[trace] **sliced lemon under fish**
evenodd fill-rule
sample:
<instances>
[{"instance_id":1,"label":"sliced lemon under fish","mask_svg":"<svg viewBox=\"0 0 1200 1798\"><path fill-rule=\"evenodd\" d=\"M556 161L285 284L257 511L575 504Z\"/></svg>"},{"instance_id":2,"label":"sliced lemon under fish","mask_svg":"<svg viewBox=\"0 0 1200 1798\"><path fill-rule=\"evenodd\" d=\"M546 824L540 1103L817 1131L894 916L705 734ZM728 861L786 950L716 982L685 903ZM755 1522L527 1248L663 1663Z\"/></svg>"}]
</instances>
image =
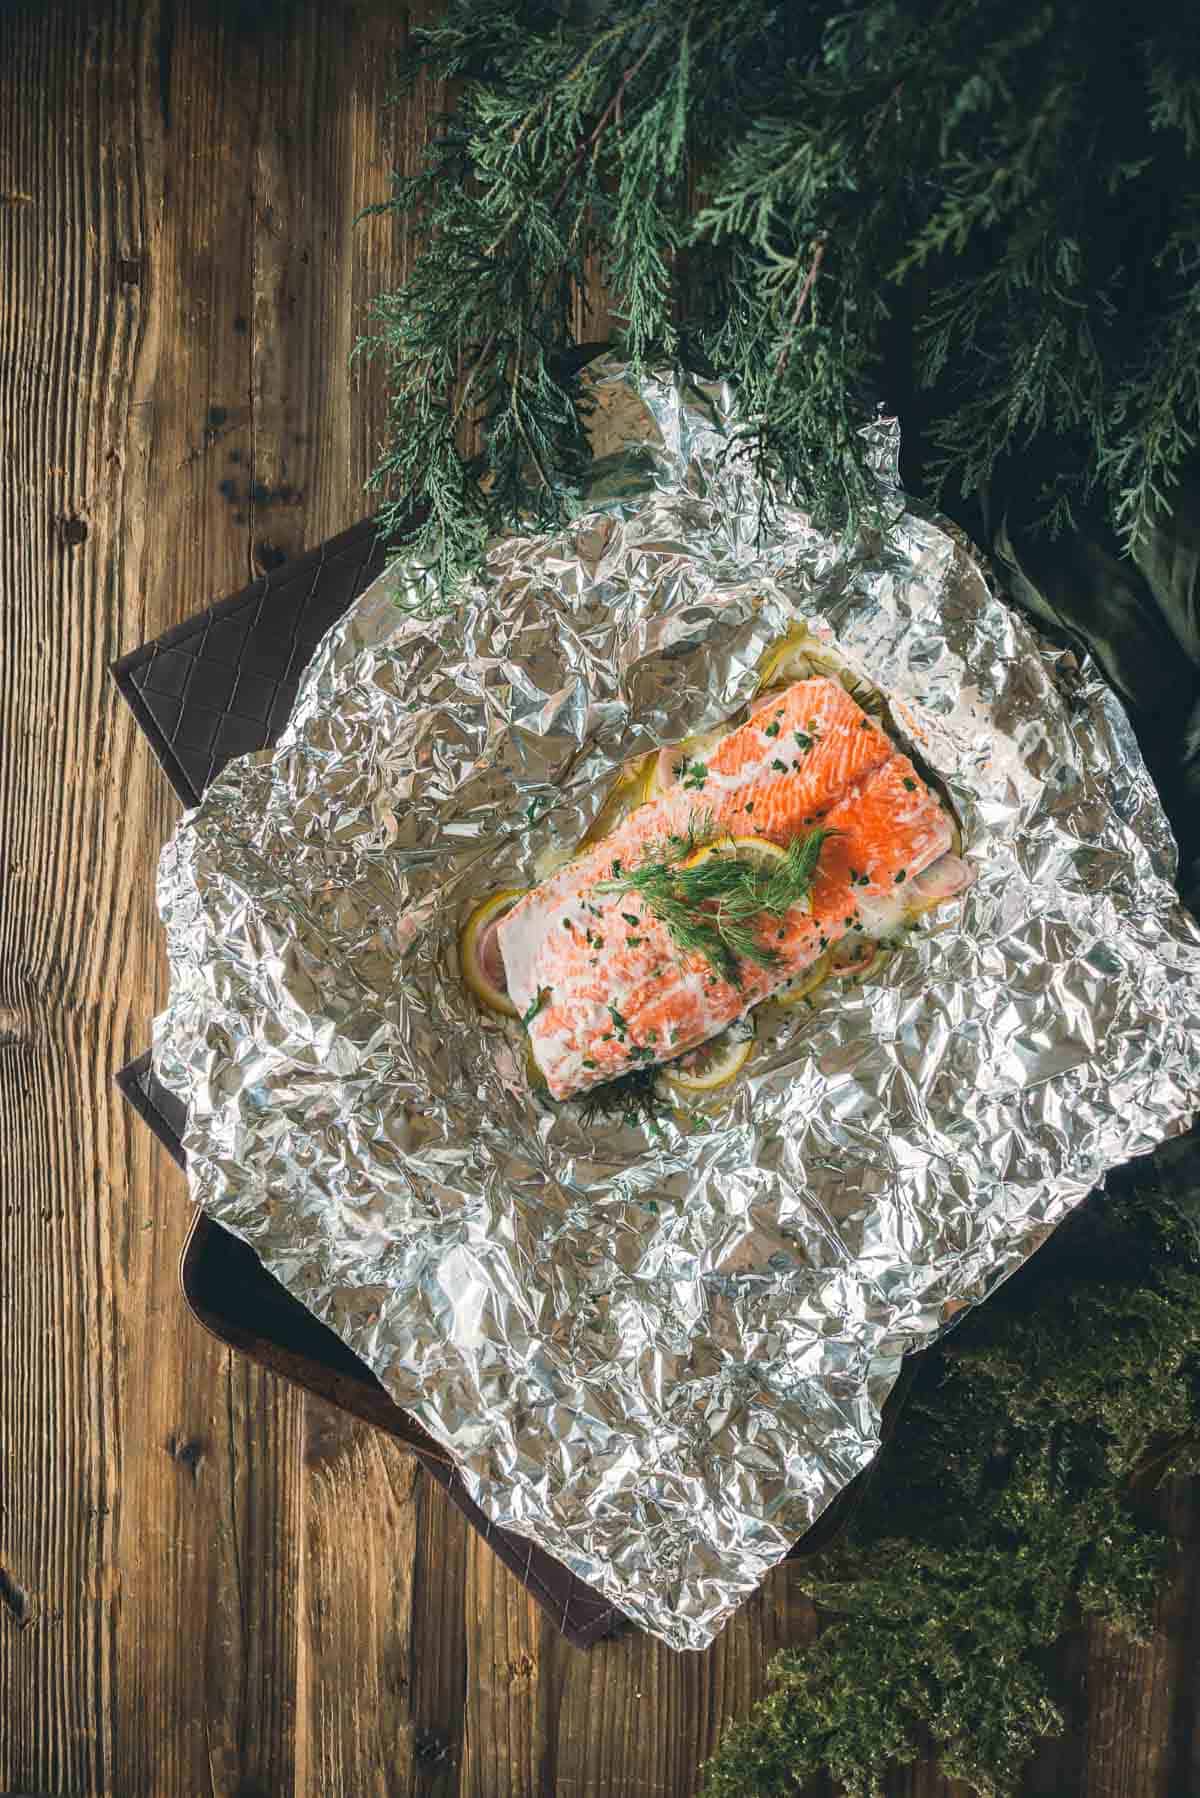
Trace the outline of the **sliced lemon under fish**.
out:
<instances>
[{"instance_id":1,"label":"sliced lemon under fish","mask_svg":"<svg viewBox=\"0 0 1200 1798\"><path fill-rule=\"evenodd\" d=\"M492 941L488 928L524 895L524 889L506 889L492 895L474 908L463 927L459 940L460 963L464 977L474 994L487 1009L504 1016L517 1017L518 1013L501 982L502 962L498 969L491 953Z\"/></svg>"},{"instance_id":2,"label":"sliced lemon under fish","mask_svg":"<svg viewBox=\"0 0 1200 1798\"><path fill-rule=\"evenodd\" d=\"M677 1090L690 1093L708 1093L725 1086L739 1074L749 1059L754 1049L754 1028L750 1019L743 1019L696 1049L664 1066L661 1072L666 1083Z\"/></svg>"},{"instance_id":3,"label":"sliced lemon under fish","mask_svg":"<svg viewBox=\"0 0 1200 1798\"><path fill-rule=\"evenodd\" d=\"M808 968L801 971L771 996L771 1002L787 1007L800 1003L829 978L830 972L829 956L827 951Z\"/></svg>"}]
</instances>

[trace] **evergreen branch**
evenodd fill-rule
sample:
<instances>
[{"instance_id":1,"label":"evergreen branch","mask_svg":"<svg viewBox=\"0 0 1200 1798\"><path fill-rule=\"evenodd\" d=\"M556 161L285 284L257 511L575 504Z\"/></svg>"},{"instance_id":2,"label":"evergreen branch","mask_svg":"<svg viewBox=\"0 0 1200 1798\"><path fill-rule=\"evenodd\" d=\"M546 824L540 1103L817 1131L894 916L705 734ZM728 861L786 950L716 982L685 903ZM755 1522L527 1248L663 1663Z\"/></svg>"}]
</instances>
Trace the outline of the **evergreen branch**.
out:
<instances>
[{"instance_id":1,"label":"evergreen branch","mask_svg":"<svg viewBox=\"0 0 1200 1798\"><path fill-rule=\"evenodd\" d=\"M814 240L812 261L797 294L788 330L777 361L775 371L776 379L782 378L790 358L791 346L805 304L815 282L825 250L825 241L822 236Z\"/></svg>"},{"instance_id":2,"label":"evergreen branch","mask_svg":"<svg viewBox=\"0 0 1200 1798\"><path fill-rule=\"evenodd\" d=\"M1014 1798L1038 1740L1067 1726L1047 1651L1088 1615L1136 1641L1148 1639L1168 1546L1143 1497L1148 1481L1200 1471L1200 1137L1191 1137L1116 1175L1113 1189L1061 1227L1055 1239L922 1361L898 1429L840 1542L801 1564L802 1584L825 1624L815 1642L775 1659L771 1694L729 1731L705 1771L705 1798L761 1798L798 1790L807 1776L823 1772L854 1798L880 1798L896 1767L935 1753L944 1777L964 1779L983 1798Z\"/></svg>"},{"instance_id":3,"label":"evergreen branch","mask_svg":"<svg viewBox=\"0 0 1200 1798\"><path fill-rule=\"evenodd\" d=\"M450 0L442 23L415 34L407 75L458 82L456 98L416 174L396 179L388 206L424 237L405 286L375 302L367 348L385 359L392 381L391 440L375 472L389 517L423 499L426 519L413 546L446 589L498 530L559 525L579 503L587 480L586 399L558 370L574 341L590 268L603 267L620 348L635 362L678 351L732 382L744 425L735 445L761 483L764 526L778 497L803 506L821 529L884 524L860 428L880 390L896 300L912 310L933 499L948 482L969 493L1011 464L1014 438L1045 479L1049 516L1059 516L1074 491L1098 492L1129 549L1164 505L1200 430L1200 400L1186 368L1195 279L1178 273L1200 188L1200 53L1190 15L1172 0L1098 11L1079 0L871 0L848 12L818 0L745 0L732 11L719 0L610 0L598 19L590 6L534 0ZM706 200L689 216L690 179L701 170Z\"/></svg>"}]
</instances>

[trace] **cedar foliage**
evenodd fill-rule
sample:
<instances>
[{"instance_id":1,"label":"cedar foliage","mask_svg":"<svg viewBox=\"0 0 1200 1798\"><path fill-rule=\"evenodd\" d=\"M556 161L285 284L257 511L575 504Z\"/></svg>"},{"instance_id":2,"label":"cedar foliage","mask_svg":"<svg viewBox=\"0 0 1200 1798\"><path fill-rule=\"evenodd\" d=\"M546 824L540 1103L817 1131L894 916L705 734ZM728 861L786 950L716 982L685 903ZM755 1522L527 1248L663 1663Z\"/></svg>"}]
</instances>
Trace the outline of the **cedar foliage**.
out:
<instances>
[{"instance_id":1,"label":"cedar foliage","mask_svg":"<svg viewBox=\"0 0 1200 1798\"><path fill-rule=\"evenodd\" d=\"M1200 1133L1120 1172L1016 1275L924 1360L896 1432L843 1538L806 1566L806 1587L826 1625L813 1646L776 1658L771 1694L728 1733L706 1773L705 1798L765 1798L797 1793L806 1775L827 1769L851 1798L881 1798L889 1768L936 1752L943 1771L990 1798L1018 1792L1022 1770L1040 1738L1066 1726L1046 1651L1087 1613L1138 1639L1146 1635L1170 1546L1153 1515L1154 1488L1170 1475L1200 1471Z\"/></svg>"},{"instance_id":2,"label":"cedar foliage","mask_svg":"<svg viewBox=\"0 0 1200 1798\"><path fill-rule=\"evenodd\" d=\"M387 208L402 214L422 246L404 286L377 298L365 351L384 358L392 387L391 440L375 474L398 526L415 496L429 507L416 546L444 581L476 558L488 536L518 520L548 528L571 514L587 462L580 392L561 377L562 357L587 332L582 303L590 268L600 268L631 360L663 355L722 372L737 385L753 461L830 529L874 518L874 492L858 431L874 400L895 406L927 450L923 496L951 508L1013 462L1040 469L1035 515L1053 532L1095 499L1131 548L1170 493L1200 420L1200 40L1191 8L1174 0L1096 7L1091 0L737 0L450 0L439 24L414 32L405 76L451 80L455 97L416 175L396 177ZM889 372L889 353L904 334L913 351L912 379Z\"/></svg>"}]
</instances>

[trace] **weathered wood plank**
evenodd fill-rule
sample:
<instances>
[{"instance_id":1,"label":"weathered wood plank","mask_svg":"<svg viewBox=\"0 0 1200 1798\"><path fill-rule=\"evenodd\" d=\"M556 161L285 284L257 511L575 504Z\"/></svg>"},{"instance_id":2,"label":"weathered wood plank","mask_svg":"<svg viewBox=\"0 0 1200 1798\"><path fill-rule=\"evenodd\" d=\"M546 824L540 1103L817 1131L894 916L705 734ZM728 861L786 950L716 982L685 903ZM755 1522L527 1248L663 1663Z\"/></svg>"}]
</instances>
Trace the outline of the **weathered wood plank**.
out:
<instances>
[{"instance_id":1,"label":"weathered wood plank","mask_svg":"<svg viewBox=\"0 0 1200 1798\"><path fill-rule=\"evenodd\" d=\"M311 1399L306 1414L306 1483L298 1695L296 1792L396 1798L414 1791L417 1727L413 1712L413 1586L417 1557L420 1473L414 1457L379 1432Z\"/></svg>"},{"instance_id":2,"label":"weathered wood plank","mask_svg":"<svg viewBox=\"0 0 1200 1798\"><path fill-rule=\"evenodd\" d=\"M540 1798L541 1793L557 1790L557 1783L546 1783L548 1742L542 1650L551 1646L543 1635L541 1614L532 1599L474 1531L468 1541L464 1616L467 1642L467 1682L462 1791L465 1798L493 1798L501 1793L516 1798Z\"/></svg>"},{"instance_id":3,"label":"weathered wood plank","mask_svg":"<svg viewBox=\"0 0 1200 1798\"><path fill-rule=\"evenodd\" d=\"M175 1276L186 1216L182 1181L109 1085L165 995L152 870L177 808L104 673L106 661L256 571L358 518L387 417L383 379L366 364L346 368L368 296L403 277L409 249L394 219L353 220L418 153L436 94L387 112L381 104L406 17L380 0L341 10L302 0L268 9L183 0L0 12L0 1300L0 1788L128 1795L388 1794L626 1798L693 1793L725 1723L747 1713L776 1648L809 1640L816 1625L793 1568L780 1568L706 1655L677 1657L633 1632L584 1654L570 1649L402 1450L230 1357L184 1319ZM1169 1489L1167 1518L1182 1540L1152 1643L1134 1648L1094 1626L1066 1643L1060 1663L1079 1700L1070 1735L1036 1759L1025 1792L1113 1798L1200 1791L1200 1562L1196 1482ZM896 1775L892 1798L965 1798L928 1764Z\"/></svg>"},{"instance_id":4,"label":"weathered wood plank","mask_svg":"<svg viewBox=\"0 0 1200 1798\"><path fill-rule=\"evenodd\" d=\"M1087 1750L1081 1791L1089 1798L1169 1798L1194 1789L1197 1693L1196 1634L1200 1611L1196 1563L1200 1549L1200 1481L1173 1480L1164 1487L1153 1507L1173 1542L1169 1576L1157 1604L1154 1633L1145 1644L1136 1644L1094 1621L1087 1629Z\"/></svg>"},{"instance_id":5,"label":"weathered wood plank","mask_svg":"<svg viewBox=\"0 0 1200 1798\"><path fill-rule=\"evenodd\" d=\"M633 1631L580 1654L556 1637L543 1661L554 1689L552 1752L555 1782L546 1789L573 1795L610 1792L620 1798L649 1798L649 1794L691 1794L699 1789L703 1765L715 1750L726 1724L741 1717L765 1691L767 1664L782 1647L812 1640L816 1629L814 1611L799 1591L800 1570L787 1564L777 1568L706 1653L679 1655ZM824 1782L813 1781L803 1798L818 1798Z\"/></svg>"},{"instance_id":6,"label":"weathered wood plank","mask_svg":"<svg viewBox=\"0 0 1200 1798\"><path fill-rule=\"evenodd\" d=\"M416 1569L413 1631L414 1647L414 1714L418 1721L417 1752L422 1781L420 1792L428 1798L455 1798L462 1788L466 1695L469 1681L464 1616L468 1553L473 1534L440 1485L427 1475L422 1477L420 1527Z\"/></svg>"}]
</instances>

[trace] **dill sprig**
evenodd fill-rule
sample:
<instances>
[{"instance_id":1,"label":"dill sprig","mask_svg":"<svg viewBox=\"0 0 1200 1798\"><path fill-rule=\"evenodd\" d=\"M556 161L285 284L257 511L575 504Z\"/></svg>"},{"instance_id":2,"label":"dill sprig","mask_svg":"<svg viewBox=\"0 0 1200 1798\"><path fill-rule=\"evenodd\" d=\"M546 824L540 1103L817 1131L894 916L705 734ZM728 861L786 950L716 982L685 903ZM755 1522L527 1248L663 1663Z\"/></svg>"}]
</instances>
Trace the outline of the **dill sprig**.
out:
<instances>
[{"instance_id":1,"label":"dill sprig","mask_svg":"<svg viewBox=\"0 0 1200 1798\"><path fill-rule=\"evenodd\" d=\"M778 951L759 940L763 925L810 901L812 883L827 830L817 829L792 841L782 862L766 861L713 840L710 824L668 838L635 869L599 884L597 891L640 899L647 911L666 927L680 953L702 955L718 974L740 988L743 961L769 968L778 962ZM698 849L711 844L716 853L692 861Z\"/></svg>"}]
</instances>

